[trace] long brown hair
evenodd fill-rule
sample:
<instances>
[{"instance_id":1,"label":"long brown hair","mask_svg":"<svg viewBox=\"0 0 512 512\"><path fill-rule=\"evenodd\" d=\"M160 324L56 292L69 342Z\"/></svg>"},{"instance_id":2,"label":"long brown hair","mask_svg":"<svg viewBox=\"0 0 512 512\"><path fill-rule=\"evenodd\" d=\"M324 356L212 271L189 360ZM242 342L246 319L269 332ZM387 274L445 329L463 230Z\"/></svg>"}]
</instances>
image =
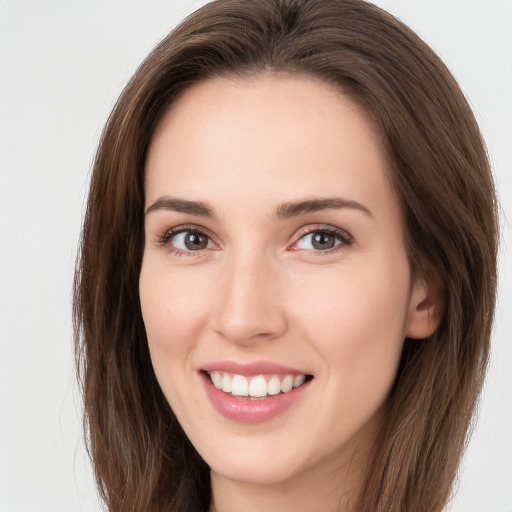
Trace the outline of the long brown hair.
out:
<instances>
[{"instance_id":1,"label":"long brown hair","mask_svg":"<svg viewBox=\"0 0 512 512\"><path fill-rule=\"evenodd\" d=\"M484 144L472 113L454 78L433 51L414 33L386 12L361 0L219 0L207 4L185 20L150 53L122 93L104 129L94 165L75 283L74 312L77 364L83 390L87 439L99 487L110 511L197 511L209 508L209 469L191 446L161 392L152 369L139 302L138 282L143 250L144 161L151 135L167 107L190 85L220 75L252 76L278 72L306 74L333 84L369 112L382 133L388 156L390 174L404 213L407 251L413 273L428 282L442 283L444 313L439 329L426 340L406 340L396 382L389 398L389 411L370 460L357 512L439 512L449 498L487 365L496 283L497 219L494 187Z\"/></svg>"}]
</instances>

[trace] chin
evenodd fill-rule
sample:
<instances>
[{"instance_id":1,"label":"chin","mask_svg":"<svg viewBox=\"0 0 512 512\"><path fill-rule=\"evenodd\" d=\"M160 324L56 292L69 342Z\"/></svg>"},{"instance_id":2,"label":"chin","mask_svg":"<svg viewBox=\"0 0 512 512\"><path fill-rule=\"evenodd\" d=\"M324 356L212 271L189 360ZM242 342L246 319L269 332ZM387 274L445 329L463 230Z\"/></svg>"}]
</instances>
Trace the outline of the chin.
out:
<instances>
[{"instance_id":1,"label":"chin","mask_svg":"<svg viewBox=\"0 0 512 512\"><path fill-rule=\"evenodd\" d=\"M239 460L231 460L221 461L217 460L215 466L210 466L213 474L217 476L241 483L255 485L269 486L281 484L292 479L297 473L297 468L291 466L283 461L273 460L268 459L256 461L252 459L243 461Z\"/></svg>"}]
</instances>

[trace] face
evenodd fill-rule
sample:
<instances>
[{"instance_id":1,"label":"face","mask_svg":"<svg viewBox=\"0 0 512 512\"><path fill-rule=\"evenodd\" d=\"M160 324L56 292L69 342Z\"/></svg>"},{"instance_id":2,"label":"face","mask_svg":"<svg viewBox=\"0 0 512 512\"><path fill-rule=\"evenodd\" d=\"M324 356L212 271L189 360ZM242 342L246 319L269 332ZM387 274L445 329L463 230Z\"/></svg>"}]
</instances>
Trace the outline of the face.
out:
<instances>
[{"instance_id":1,"label":"face","mask_svg":"<svg viewBox=\"0 0 512 512\"><path fill-rule=\"evenodd\" d=\"M388 177L382 144L367 115L353 102L323 83L306 77L260 76L243 80L215 79L192 87L173 104L160 123L152 139L146 163L145 247L140 280L140 298L153 366L161 388L188 437L215 474L231 480L268 484L333 470L369 450L382 419L384 404L394 380L405 335L414 337L423 289L412 282L403 239L403 218Z\"/></svg>"}]
</instances>

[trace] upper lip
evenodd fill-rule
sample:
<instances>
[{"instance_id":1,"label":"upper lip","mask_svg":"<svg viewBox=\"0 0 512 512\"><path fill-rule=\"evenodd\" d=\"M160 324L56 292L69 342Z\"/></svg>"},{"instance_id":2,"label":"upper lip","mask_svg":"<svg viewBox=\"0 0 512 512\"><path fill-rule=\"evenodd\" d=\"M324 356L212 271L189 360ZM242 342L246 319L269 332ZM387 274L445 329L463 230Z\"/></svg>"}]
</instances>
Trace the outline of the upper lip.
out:
<instances>
[{"instance_id":1,"label":"upper lip","mask_svg":"<svg viewBox=\"0 0 512 512\"><path fill-rule=\"evenodd\" d=\"M286 366L268 361L259 361L247 363L232 361L217 361L205 365L200 368L204 372L218 371L241 375L248 377L257 375L268 374L304 375L308 375L308 373L299 369Z\"/></svg>"}]
</instances>

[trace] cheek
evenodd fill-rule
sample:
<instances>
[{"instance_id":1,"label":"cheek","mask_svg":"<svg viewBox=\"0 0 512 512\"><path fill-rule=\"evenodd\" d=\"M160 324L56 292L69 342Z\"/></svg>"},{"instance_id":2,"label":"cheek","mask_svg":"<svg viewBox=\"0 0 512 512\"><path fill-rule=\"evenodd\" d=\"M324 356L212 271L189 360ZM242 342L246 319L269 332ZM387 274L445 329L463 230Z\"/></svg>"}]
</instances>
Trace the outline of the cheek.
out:
<instances>
[{"instance_id":1,"label":"cheek","mask_svg":"<svg viewBox=\"0 0 512 512\"><path fill-rule=\"evenodd\" d=\"M143 262L139 283L139 289L142 313L146 331L151 360L157 380L164 395L176 415L180 417L186 416L184 412L189 407L193 407L197 397L189 392L187 377L192 370L191 358L205 324L204 320L207 307L204 303L204 294L197 288L203 281L194 279L189 276L170 271L165 265L153 265L150 259Z\"/></svg>"},{"instance_id":2,"label":"cheek","mask_svg":"<svg viewBox=\"0 0 512 512\"><path fill-rule=\"evenodd\" d=\"M379 379L388 380L394 378L400 356L404 338L405 321L408 310L409 286L408 264L406 259L394 259L395 265L366 265L358 271L353 269L346 272L335 270L323 280L322 286L318 286L318 282L303 283L302 292L295 293L295 310L305 332L327 364L326 371L345 380L349 377L352 382L358 381L361 386L369 385Z\"/></svg>"},{"instance_id":3,"label":"cheek","mask_svg":"<svg viewBox=\"0 0 512 512\"><path fill-rule=\"evenodd\" d=\"M202 303L205 295L197 288L201 281L175 273L166 272L164 268L153 265L149 261L143 263L139 283L139 289L142 313L147 335L149 347L154 368L158 378L165 372L171 375L168 371L171 367L180 372L185 369L185 364L198 339L203 328L207 310L207 305Z\"/></svg>"}]
</instances>

